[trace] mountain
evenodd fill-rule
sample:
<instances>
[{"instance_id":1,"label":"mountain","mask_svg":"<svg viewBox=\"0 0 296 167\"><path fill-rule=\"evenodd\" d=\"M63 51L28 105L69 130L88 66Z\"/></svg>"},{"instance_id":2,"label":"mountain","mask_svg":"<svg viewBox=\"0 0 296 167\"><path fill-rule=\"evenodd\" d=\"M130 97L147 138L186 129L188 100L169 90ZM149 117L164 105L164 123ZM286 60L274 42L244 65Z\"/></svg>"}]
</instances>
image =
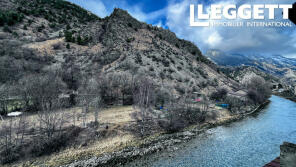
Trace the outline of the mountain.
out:
<instances>
[{"instance_id":1,"label":"mountain","mask_svg":"<svg viewBox=\"0 0 296 167\"><path fill-rule=\"evenodd\" d=\"M234 67L230 66L224 67L226 66L222 66L218 69L222 72L229 77L233 79L238 82L239 82L243 81L246 76L248 76L255 75L260 76L270 83L281 83L280 78L264 72L255 67L251 66L240 66Z\"/></svg>"},{"instance_id":2,"label":"mountain","mask_svg":"<svg viewBox=\"0 0 296 167\"><path fill-rule=\"evenodd\" d=\"M153 79L158 85L162 82L172 86L178 94L188 88L192 91L200 91L204 93L208 93L215 90L219 87L224 86L233 91L238 88L238 83L228 78L224 74L217 72L217 66L206 58L194 44L188 41L177 38L173 32L137 21L126 11L119 9L115 9L111 15L104 18L100 18L76 5L66 1L58 0L33 0L29 3L25 0L14 1L10 0L2 0L0 10L0 45L1 49L0 64L0 83L5 83L16 82L20 79L32 74L46 73L50 69L59 69L64 73L69 73L74 74L70 79L68 74L64 74L62 79L68 84L69 89L78 89L70 85L74 82L78 82L84 77L91 77L105 75L112 73L120 74L125 73L131 75L144 75Z\"/></svg>"},{"instance_id":3,"label":"mountain","mask_svg":"<svg viewBox=\"0 0 296 167\"><path fill-rule=\"evenodd\" d=\"M272 55L250 54L247 55L243 54L230 54L224 53L218 50L209 50L205 55L214 62L219 65L225 66L240 67L238 66L254 67L265 73L273 75L274 77L278 77L282 79L282 80L291 84L294 84L296 80L296 59L291 58L287 58L283 56L279 55Z\"/></svg>"}]
</instances>

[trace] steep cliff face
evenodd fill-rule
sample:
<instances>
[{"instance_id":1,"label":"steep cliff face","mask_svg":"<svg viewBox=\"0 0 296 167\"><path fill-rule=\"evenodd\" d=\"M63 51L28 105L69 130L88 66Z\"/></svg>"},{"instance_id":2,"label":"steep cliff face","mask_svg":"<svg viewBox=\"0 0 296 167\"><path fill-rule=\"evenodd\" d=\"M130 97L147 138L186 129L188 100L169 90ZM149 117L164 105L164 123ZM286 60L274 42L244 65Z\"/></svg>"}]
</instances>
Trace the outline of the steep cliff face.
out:
<instances>
[{"instance_id":1,"label":"steep cliff face","mask_svg":"<svg viewBox=\"0 0 296 167\"><path fill-rule=\"evenodd\" d=\"M63 68L76 66L83 75L95 76L103 74L118 72L129 73L133 75L145 75L151 78L160 84L162 82L180 90L188 89L208 93L219 87L224 86L231 90L237 89L238 84L221 73L217 72L216 65L202 55L199 49L193 43L177 38L173 32L144 23L138 21L129 15L128 12L120 9L115 9L111 15L105 18L100 18L81 8L68 2L60 0L33 0L28 3L24 0L17 1L9 0L3 0L1 7L1 18L3 23L0 30L0 35L1 55L0 60L3 74L8 75L1 75L0 80L3 83L17 80L26 75L41 72L49 68ZM8 25L10 19L18 20ZM19 72L15 76L15 71Z\"/></svg>"}]
</instances>

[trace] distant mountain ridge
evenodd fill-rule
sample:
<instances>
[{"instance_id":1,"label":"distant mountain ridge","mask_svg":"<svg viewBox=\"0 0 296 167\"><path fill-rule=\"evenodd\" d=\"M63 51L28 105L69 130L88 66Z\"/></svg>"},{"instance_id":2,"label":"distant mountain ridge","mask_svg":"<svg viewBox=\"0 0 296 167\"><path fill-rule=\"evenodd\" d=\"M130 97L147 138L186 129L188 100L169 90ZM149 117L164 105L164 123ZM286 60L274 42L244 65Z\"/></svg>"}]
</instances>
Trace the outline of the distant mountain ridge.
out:
<instances>
[{"instance_id":1,"label":"distant mountain ridge","mask_svg":"<svg viewBox=\"0 0 296 167\"><path fill-rule=\"evenodd\" d=\"M293 84L296 80L296 59L290 58L285 57L280 55L272 55L250 54L228 54L218 50L210 50L204 55L206 56L218 65L231 67L248 66L254 67L262 71L275 76L278 77L282 78L287 81Z\"/></svg>"}]
</instances>

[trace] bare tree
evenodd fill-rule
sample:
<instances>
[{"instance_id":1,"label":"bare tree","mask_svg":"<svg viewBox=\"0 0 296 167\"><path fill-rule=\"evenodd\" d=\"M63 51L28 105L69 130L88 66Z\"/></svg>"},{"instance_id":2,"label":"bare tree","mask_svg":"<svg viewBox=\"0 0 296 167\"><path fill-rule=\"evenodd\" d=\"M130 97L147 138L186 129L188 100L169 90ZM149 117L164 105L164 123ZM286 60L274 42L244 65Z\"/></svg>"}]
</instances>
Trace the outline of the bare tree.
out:
<instances>
[{"instance_id":1,"label":"bare tree","mask_svg":"<svg viewBox=\"0 0 296 167\"><path fill-rule=\"evenodd\" d=\"M1 154L0 159L1 163L7 163L11 162L15 159L13 151L13 149L16 145L15 146L15 142L13 134L13 121L11 118L9 121L2 124L1 123L0 130L0 144Z\"/></svg>"},{"instance_id":2,"label":"bare tree","mask_svg":"<svg viewBox=\"0 0 296 167\"><path fill-rule=\"evenodd\" d=\"M153 107L155 103L155 85L154 81L145 77L141 78L140 78L137 83L137 88L134 95L134 104L140 111L140 115L139 115L141 120L140 120L142 124L141 129L141 134L143 135L145 131L145 122L146 124L150 117L151 119L151 114L153 111Z\"/></svg>"},{"instance_id":3,"label":"bare tree","mask_svg":"<svg viewBox=\"0 0 296 167\"><path fill-rule=\"evenodd\" d=\"M10 94L10 88L6 85L0 85L0 114L1 120L2 118L1 114L6 114L8 111L8 105Z\"/></svg>"},{"instance_id":4,"label":"bare tree","mask_svg":"<svg viewBox=\"0 0 296 167\"><path fill-rule=\"evenodd\" d=\"M96 126L99 124L98 118L99 112L102 106L102 104L101 97L98 95L92 100L91 105L94 109L94 122Z\"/></svg>"},{"instance_id":5,"label":"bare tree","mask_svg":"<svg viewBox=\"0 0 296 167\"><path fill-rule=\"evenodd\" d=\"M195 107L189 104L189 100L185 97L177 98L171 97L170 100L166 106L165 118L159 121L159 125L165 130L169 132L175 132L182 129L191 124L204 122L205 118L205 111L197 107Z\"/></svg>"},{"instance_id":6,"label":"bare tree","mask_svg":"<svg viewBox=\"0 0 296 167\"><path fill-rule=\"evenodd\" d=\"M224 100L226 97L228 93L228 90L224 88L218 88L217 91L213 92L210 97L212 100Z\"/></svg>"},{"instance_id":7,"label":"bare tree","mask_svg":"<svg viewBox=\"0 0 296 167\"><path fill-rule=\"evenodd\" d=\"M63 72L62 77L64 82L66 83L69 90L76 91L78 90L80 84L79 82L82 75L80 68L76 63L77 55L73 54L72 55L68 55L65 57L65 61L62 65L62 70ZM76 103L76 99L75 101L76 95L77 94L71 93L70 98L70 103L71 105L75 105Z\"/></svg>"},{"instance_id":8,"label":"bare tree","mask_svg":"<svg viewBox=\"0 0 296 167\"><path fill-rule=\"evenodd\" d=\"M25 77L19 81L19 91L26 104L27 107L33 106L34 109L38 111L38 115L39 127L40 132L45 133L48 139L52 138L56 131L60 131L65 123L65 116L63 112L56 112L65 105L60 98L60 94L61 95L65 89L65 85L59 76L58 72L49 71L42 75L31 75Z\"/></svg>"},{"instance_id":9,"label":"bare tree","mask_svg":"<svg viewBox=\"0 0 296 167\"><path fill-rule=\"evenodd\" d=\"M27 129L28 125L28 123L26 119L26 116L22 115L23 116L20 116L17 123L16 136L16 145L22 146L23 145L25 133Z\"/></svg>"},{"instance_id":10,"label":"bare tree","mask_svg":"<svg viewBox=\"0 0 296 167\"><path fill-rule=\"evenodd\" d=\"M87 79L85 78L82 83L81 87L79 89L79 95L81 98L81 102L84 107L83 122L84 126L86 125L85 122L86 113L88 112L90 107L93 107L95 111L94 112L94 118L95 118L94 122L97 127L98 123L98 114L103 104L101 97L100 85L98 81L99 80L97 80L93 78Z\"/></svg>"},{"instance_id":11,"label":"bare tree","mask_svg":"<svg viewBox=\"0 0 296 167\"><path fill-rule=\"evenodd\" d=\"M58 99L59 97L62 93L66 86L59 76L55 73L53 72L49 72L44 74L26 76L19 81L19 88L18 86L19 93L24 101L25 101L27 107L30 107L31 104L35 110L51 110L54 100Z\"/></svg>"},{"instance_id":12,"label":"bare tree","mask_svg":"<svg viewBox=\"0 0 296 167\"><path fill-rule=\"evenodd\" d=\"M241 108L243 105L243 101L240 99L236 97L228 96L225 98L225 104L226 102L229 106L228 108L231 112L235 113L233 112L239 112Z\"/></svg>"},{"instance_id":13,"label":"bare tree","mask_svg":"<svg viewBox=\"0 0 296 167\"><path fill-rule=\"evenodd\" d=\"M31 80L35 77L31 76L26 76L28 77L24 77L19 80L16 89L17 90L19 95L22 99L24 101L26 110L30 108L30 101L32 97L33 92L34 88L33 90L33 86L35 83L33 79L33 81Z\"/></svg>"},{"instance_id":14,"label":"bare tree","mask_svg":"<svg viewBox=\"0 0 296 167\"><path fill-rule=\"evenodd\" d=\"M270 97L271 93L271 88L270 84L265 81L262 77L258 76L253 76L250 80L246 85L247 89L248 87L248 92L247 94L249 98L250 99L255 103L262 103Z\"/></svg>"},{"instance_id":15,"label":"bare tree","mask_svg":"<svg viewBox=\"0 0 296 167\"><path fill-rule=\"evenodd\" d=\"M127 103L131 103L129 99L128 102L125 101L128 95L132 95L132 75L126 72L122 72L118 74L117 77L119 84L119 86L121 94L122 101L122 105L125 105Z\"/></svg>"}]
</instances>

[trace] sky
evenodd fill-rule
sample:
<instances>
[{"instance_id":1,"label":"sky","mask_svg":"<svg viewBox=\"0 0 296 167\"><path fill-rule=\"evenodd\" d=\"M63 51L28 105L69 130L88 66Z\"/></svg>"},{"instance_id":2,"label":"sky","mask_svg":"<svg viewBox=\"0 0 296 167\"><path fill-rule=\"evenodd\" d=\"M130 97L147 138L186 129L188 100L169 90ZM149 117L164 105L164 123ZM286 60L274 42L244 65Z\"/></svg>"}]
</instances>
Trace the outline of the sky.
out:
<instances>
[{"instance_id":1,"label":"sky","mask_svg":"<svg viewBox=\"0 0 296 167\"><path fill-rule=\"evenodd\" d=\"M189 24L189 8L190 4L203 4L205 9L208 10L211 4L220 4L224 5L229 4L235 4L239 6L243 4L260 4L264 3L269 4L293 4L296 0L67 0L82 7L103 18L111 14L114 8L120 8L128 11L135 18L143 22L168 29L176 33L177 37L190 41L196 44L201 50L204 53L211 49L217 49L227 53L252 54L277 55L281 55L288 57L296 58L296 26L288 27L235 27L191 27ZM288 21L286 20L282 20L282 13L280 10L276 10L275 15L278 21ZM268 12L266 11L264 16L268 16ZM247 21L239 19L235 21Z\"/></svg>"}]
</instances>

